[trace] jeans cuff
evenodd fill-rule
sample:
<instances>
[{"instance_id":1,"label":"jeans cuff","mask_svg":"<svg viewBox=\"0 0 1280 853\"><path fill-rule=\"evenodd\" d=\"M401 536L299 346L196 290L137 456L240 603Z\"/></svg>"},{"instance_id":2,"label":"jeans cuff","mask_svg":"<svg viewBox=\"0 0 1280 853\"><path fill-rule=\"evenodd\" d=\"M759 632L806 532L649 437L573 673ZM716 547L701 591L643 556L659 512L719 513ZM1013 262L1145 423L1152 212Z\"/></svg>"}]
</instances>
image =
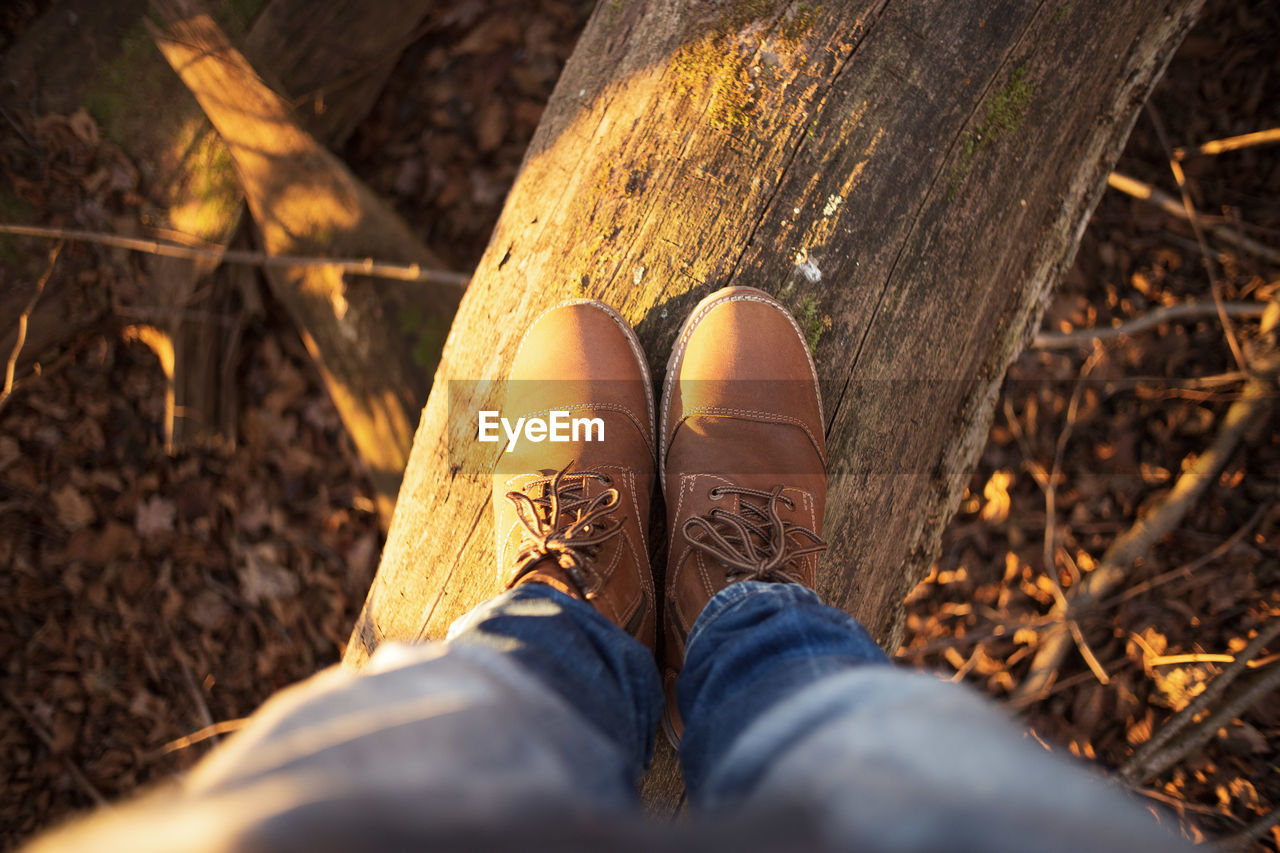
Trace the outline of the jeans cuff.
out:
<instances>
[{"instance_id":1,"label":"jeans cuff","mask_svg":"<svg viewBox=\"0 0 1280 853\"><path fill-rule=\"evenodd\" d=\"M686 638L686 658L688 649L702 633L712 628L717 620L747 599L760 595L767 595L779 602L800 605L822 604L821 598L811 588L795 583L784 583L747 580L731 584L716 593L703 608Z\"/></svg>"}]
</instances>

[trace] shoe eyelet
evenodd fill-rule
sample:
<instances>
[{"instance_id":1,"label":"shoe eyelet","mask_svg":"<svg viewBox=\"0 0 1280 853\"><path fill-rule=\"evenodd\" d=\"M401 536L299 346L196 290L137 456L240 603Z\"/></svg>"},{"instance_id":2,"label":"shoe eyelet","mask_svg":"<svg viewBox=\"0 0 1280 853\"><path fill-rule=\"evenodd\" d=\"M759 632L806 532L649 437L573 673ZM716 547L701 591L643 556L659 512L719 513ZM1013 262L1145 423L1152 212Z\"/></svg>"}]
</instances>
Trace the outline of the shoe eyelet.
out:
<instances>
[{"instance_id":1,"label":"shoe eyelet","mask_svg":"<svg viewBox=\"0 0 1280 853\"><path fill-rule=\"evenodd\" d=\"M603 485L607 487L611 487L613 483L613 479L610 475L604 474L602 477L602 481Z\"/></svg>"},{"instance_id":2,"label":"shoe eyelet","mask_svg":"<svg viewBox=\"0 0 1280 853\"><path fill-rule=\"evenodd\" d=\"M723 499L723 492L720 486L710 488L709 495L710 500L717 501Z\"/></svg>"}]
</instances>

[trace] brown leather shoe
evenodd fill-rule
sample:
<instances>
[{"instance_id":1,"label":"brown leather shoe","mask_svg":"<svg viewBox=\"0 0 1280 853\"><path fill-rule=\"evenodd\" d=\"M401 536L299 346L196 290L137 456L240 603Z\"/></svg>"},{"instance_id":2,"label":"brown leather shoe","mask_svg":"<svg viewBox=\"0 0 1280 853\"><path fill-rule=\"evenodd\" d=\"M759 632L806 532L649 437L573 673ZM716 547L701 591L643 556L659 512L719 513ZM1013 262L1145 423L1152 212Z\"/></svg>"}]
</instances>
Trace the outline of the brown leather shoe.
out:
<instances>
[{"instance_id":1,"label":"brown leather shoe","mask_svg":"<svg viewBox=\"0 0 1280 853\"><path fill-rule=\"evenodd\" d=\"M663 395L660 456L670 538L666 585L664 678L667 700L664 724L674 745L684 731L674 697L674 683L683 663L686 636L709 599L728 584L747 579L815 585L826 488L825 447L821 399L814 365L800 327L785 308L764 291L735 286L715 292L698 304L681 330L668 365Z\"/></svg>"},{"instance_id":2,"label":"brown leather shoe","mask_svg":"<svg viewBox=\"0 0 1280 853\"><path fill-rule=\"evenodd\" d=\"M512 443L506 427L496 430L503 447L493 478L495 549L503 589L527 582L545 583L592 604L601 613L652 649L656 639L656 605L647 538L655 468L655 412L652 383L640 344L626 321L613 309L596 301L576 300L543 313L531 326L514 357L501 414L518 438ZM539 418L547 427L530 429L526 424ZM515 426L523 416L526 428Z\"/></svg>"}]
</instances>

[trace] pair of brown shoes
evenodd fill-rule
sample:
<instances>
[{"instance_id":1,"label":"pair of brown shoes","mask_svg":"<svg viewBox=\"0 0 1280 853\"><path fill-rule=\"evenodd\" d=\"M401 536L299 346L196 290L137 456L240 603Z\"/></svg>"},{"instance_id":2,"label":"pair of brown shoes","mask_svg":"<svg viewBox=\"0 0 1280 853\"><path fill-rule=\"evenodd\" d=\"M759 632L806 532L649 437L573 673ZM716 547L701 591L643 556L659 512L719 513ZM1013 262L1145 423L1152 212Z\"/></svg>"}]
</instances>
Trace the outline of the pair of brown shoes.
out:
<instances>
[{"instance_id":1,"label":"pair of brown shoes","mask_svg":"<svg viewBox=\"0 0 1280 853\"><path fill-rule=\"evenodd\" d=\"M502 586L538 581L590 603L602 614L653 650L658 620L647 535L655 471L660 472L670 534L665 589L663 671L667 700L664 722L674 742L683 731L673 695L688 632L709 599L728 584L750 579L814 585L826 489L823 419L816 372L800 327L782 305L761 290L737 287L717 291L698 304L682 328L669 361L662 396L659 432L648 365L634 332L613 308L587 299L568 303L543 314L529 329L513 361L502 414L504 447L494 479L495 540Z\"/></svg>"}]
</instances>

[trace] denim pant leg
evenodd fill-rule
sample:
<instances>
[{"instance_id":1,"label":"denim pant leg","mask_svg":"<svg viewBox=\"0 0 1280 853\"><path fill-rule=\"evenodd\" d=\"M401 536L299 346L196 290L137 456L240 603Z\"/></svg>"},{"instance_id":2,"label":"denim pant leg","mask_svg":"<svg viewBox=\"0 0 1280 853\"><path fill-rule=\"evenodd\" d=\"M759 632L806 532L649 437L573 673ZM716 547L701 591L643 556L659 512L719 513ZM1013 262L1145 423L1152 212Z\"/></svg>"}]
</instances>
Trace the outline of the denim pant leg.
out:
<instances>
[{"instance_id":1,"label":"denim pant leg","mask_svg":"<svg viewBox=\"0 0 1280 853\"><path fill-rule=\"evenodd\" d=\"M779 701L826 676L864 665L888 665L888 658L860 624L840 610L823 605L814 591L799 585L747 581L730 585L711 598L687 637L685 662L677 684L677 702L686 727L680 747L681 764L691 801L696 804L705 797L721 798L731 796L731 784L721 778L714 789L707 788L707 779L729 749L761 714Z\"/></svg>"},{"instance_id":2,"label":"denim pant leg","mask_svg":"<svg viewBox=\"0 0 1280 853\"><path fill-rule=\"evenodd\" d=\"M797 803L806 809L833 849L889 851L1062 851L1162 851L1187 849L1126 792L1075 762L1050 753L1021 734L997 707L967 687L887 665L884 653L866 648L871 638L844 613L822 605L815 594L796 586L734 585L715 596L691 631L678 693L687 727L681 754L692 802L707 811L756 810L782 803ZM759 636L735 636L745 628Z\"/></svg>"},{"instance_id":3,"label":"denim pant leg","mask_svg":"<svg viewBox=\"0 0 1280 853\"><path fill-rule=\"evenodd\" d=\"M635 781L648 759L661 706L661 684L651 652L585 604L546 587L527 584L485 603L453 625L450 642L382 646L359 674L336 666L273 696L250 719L247 725L215 750L179 782L125 806L99 812L43 839L34 850L223 851L229 849L323 850L464 849L498 847L520 826L538 827L543 836L612 819L625 823L639 818Z\"/></svg>"},{"instance_id":4,"label":"denim pant leg","mask_svg":"<svg viewBox=\"0 0 1280 853\"><path fill-rule=\"evenodd\" d=\"M453 648L490 648L499 652L549 688L617 749L619 768L628 786L633 786L643 774L652 756L656 729L662 706L661 680L652 652L587 604L542 584L523 584L482 604L452 625L447 638ZM558 744L573 752L575 744Z\"/></svg>"}]
</instances>

